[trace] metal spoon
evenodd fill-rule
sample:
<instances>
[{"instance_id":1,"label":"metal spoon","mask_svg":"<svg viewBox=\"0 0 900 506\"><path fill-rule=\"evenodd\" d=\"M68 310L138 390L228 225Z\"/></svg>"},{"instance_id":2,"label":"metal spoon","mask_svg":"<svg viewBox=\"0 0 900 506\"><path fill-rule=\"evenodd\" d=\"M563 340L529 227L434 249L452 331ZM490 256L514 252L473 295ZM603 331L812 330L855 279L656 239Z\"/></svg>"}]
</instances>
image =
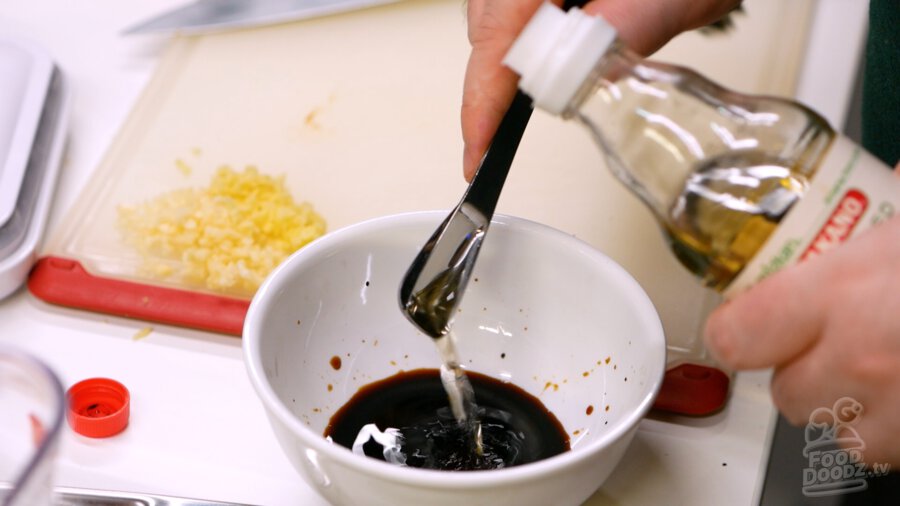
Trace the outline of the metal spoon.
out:
<instances>
[{"instance_id":1,"label":"metal spoon","mask_svg":"<svg viewBox=\"0 0 900 506\"><path fill-rule=\"evenodd\" d=\"M519 91L504 116L492 141L462 199L425 244L409 268L402 281L399 294L401 308L409 320L431 338L439 338L448 333L453 316L462 298L514 156L533 109L531 99Z\"/></svg>"}]
</instances>

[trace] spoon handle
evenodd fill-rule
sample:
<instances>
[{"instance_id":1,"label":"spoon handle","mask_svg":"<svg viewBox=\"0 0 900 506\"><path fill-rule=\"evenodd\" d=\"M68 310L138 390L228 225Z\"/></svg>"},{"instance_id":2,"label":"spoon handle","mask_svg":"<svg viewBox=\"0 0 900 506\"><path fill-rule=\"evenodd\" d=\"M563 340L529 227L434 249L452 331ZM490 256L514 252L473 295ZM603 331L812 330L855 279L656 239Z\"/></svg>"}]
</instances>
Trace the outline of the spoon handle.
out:
<instances>
[{"instance_id":1,"label":"spoon handle","mask_svg":"<svg viewBox=\"0 0 900 506\"><path fill-rule=\"evenodd\" d=\"M461 202L467 203L478 209L489 223L494 211L517 149L533 110L531 98L518 90L512 102L503 118L489 147L484 156Z\"/></svg>"},{"instance_id":2,"label":"spoon handle","mask_svg":"<svg viewBox=\"0 0 900 506\"><path fill-rule=\"evenodd\" d=\"M518 89L514 98L504 116L460 204L467 203L476 208L484 215L485 221L489 223L494 212L498 199L514 157L533 110L533 100ZM567 10L572 7L585 5L586 0L565 0L563 6Z\"/></svg>"},{"instance_id":3,"label":"spoon handle","mask_svg":"<svg viewBox=\"0 0 900 506\"><path fill-rule=\"evenodd\" d=\"M462 199L427 241L413 261L403 278L400 289L400 306L407 318L428 336L438 338L448 333L450 323L464 291L516 151L533 109L531 99L522 93L517 92Z\"/></svg>"}]
</instances>

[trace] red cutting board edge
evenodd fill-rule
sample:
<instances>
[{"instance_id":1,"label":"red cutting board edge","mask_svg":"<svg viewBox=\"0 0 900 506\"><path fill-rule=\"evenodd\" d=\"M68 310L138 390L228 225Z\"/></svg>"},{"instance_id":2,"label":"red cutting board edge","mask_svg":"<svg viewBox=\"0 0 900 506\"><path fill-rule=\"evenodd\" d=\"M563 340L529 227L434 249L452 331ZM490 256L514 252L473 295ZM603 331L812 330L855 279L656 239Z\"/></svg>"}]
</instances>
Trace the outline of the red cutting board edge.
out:
<instances>
[{"instance_id":1,"label":"red cutting board edge","mask_svg":"<svg viewBox=\"0 0 900 506\"><path fill-rule=\"evenodd\" d=\"M47 256L39 259L32 270L28 280L28 290L38 298L53 304L120 316L238 336L242 333L243 322L250 303L246 300L95 276L86 271L79 261L56 256Z\"/></svg>"},{"instance_id":2,"label":"red cutting board edge","mask_svg":"<svg viewBox=\"0 0 900 506\"><path fill-rule=\"evenodd\" d=\"M192 328L237 336L241 336L244 320L250 301L95 276L87 272L79 261L48 255L38 260L28 280L28 287L32 294L48 303L125 317ZM674 413L696 416L702 416L715 413L723 407L727 398L730 382L727 375L715 368L693 364L683 364L666 372L662 388L654 404L654 409Z\"/></svg>"}]
</instances>

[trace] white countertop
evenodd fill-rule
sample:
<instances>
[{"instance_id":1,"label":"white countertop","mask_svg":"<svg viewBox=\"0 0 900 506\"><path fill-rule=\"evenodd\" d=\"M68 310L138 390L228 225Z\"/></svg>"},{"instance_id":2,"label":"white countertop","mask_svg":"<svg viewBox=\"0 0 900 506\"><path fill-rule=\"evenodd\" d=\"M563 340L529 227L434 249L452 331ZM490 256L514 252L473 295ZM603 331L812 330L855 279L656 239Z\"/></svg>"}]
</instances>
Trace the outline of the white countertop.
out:
<instances>
[{"instance_id":1,"label":"white countertop","mask_svg":"<svg viewBox=\"0 0 900 506\"><path fill-rule=\"evenodd\" d=\"M246 375L238 338L157 325L142 339L133 338L147 323L55 307L41 302L22 289L0 303L0 342L28 350L53 368L67 387L84 378L103 376L119 379L132 393L131 424L125 432L109 439L91 440L65 430L56 473L57 485L161 494L264 505L325 504L297 475L281 452ZM70 135L51 219L51 229L72 205L150 77L167 38L163 36L121 37L119 30L184 0L96 0L88 3L45 0L19 1L0 5L0 32L26 37L44 45L59 64L72 94ZM728 407L715 416L695 419L646 419L619 468L588 504L749 504L757 502L775 413L768 395L768 372L737 375Z\"/></svg>"}]
</instances>

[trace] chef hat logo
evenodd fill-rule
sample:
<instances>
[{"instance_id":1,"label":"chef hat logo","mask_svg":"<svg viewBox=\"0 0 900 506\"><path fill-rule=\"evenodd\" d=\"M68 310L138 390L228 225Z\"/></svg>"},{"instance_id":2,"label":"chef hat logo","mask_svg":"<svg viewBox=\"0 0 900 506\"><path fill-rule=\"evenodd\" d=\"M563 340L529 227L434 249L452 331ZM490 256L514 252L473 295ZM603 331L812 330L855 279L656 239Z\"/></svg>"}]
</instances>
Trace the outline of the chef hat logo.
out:
<instances>
[{"instance_id":1,"label":"chef hat logo","mask_svg":"<svg viewBox=\"0 0 900 506\"><path fill-rule=\"evenodd\" d=\"M803 451L804 456L809 456L810 451L839 449L863 451L866 447L865 443L859 436L853 425L857 424L861 418L863 408L862 404L850 397L844 397L837 400L831 408L822 407L818 408L811 413L804 434L806 444Z\"/></svg>"}]
</instances>

